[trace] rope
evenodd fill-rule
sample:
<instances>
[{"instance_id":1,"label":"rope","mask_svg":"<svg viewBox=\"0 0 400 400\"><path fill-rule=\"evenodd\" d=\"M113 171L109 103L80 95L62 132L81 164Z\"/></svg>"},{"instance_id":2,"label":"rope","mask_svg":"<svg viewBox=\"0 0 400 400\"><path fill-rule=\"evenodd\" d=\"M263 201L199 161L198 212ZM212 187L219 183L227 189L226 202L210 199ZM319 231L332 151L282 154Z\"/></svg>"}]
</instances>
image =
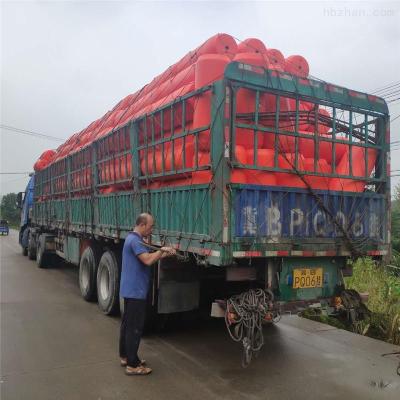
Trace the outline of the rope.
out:
<instances>
[{"instance_id":1,"label":"rope","mask_svg":"<svg viewBox=\"0 0 400 400\"><path fill-rule=\"evenodd\" d=\"M280 318L280 312L274 309L274 295L270 290L256 289L252 289L237 295L233 296L227 300L227 305L225 313L225 320L227 329L230 336L235 342L241 342L243 346L242 368L246 368L250 363L253 355L257 355L264 343L262 328L263 321L272 321L277 322Z\"/></svg>"},{"instance_id":2,"label":"rope","mask_svg":"<svg viewBox=\"0 0 400 400\"><path fill-rule=\"evenodd\" d=\"M155 251L168 252L159 247L160 246L155 246L148 244L144 242L141 243L141 244L150 249ZM189 261L188 260L188 257L185 256L178 253L176 253L175 256L178 260L185 262Z\"/></svg>"}]
</instances>

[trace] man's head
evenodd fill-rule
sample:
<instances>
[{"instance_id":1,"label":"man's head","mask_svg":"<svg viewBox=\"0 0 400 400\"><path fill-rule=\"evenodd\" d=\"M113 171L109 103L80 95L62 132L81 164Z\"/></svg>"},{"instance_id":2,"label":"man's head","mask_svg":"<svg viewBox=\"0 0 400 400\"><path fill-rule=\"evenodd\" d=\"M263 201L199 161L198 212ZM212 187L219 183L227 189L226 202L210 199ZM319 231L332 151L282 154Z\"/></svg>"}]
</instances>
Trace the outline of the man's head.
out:
<instances>
[{"instance_id":1,"label":"man's head","mask_svg":"<svg viewBox=\"0 0 400 400\"><path fill-rule=\"evenodd\" d=\"M135 225L135 231L139 233L142 237L147 237L151 235L154 224L154 220L151 214L147 213L142 213L137 217Z\"/></svg>"}]
</instances>

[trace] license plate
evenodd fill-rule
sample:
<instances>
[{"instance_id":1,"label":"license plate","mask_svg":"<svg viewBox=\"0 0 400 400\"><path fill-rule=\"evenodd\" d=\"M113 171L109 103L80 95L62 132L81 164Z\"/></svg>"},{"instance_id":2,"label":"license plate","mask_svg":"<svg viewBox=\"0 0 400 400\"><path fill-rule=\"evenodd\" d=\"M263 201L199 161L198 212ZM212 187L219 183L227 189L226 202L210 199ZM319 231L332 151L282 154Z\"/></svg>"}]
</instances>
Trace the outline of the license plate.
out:
<instances>
[{"instance_id":1,"label":"license plate","mask_svg":"<svg viewBox=\"0 0 400 400\"><path fill-rule=\"evenodd\" d=\"M293 269L293 289L304 288L315 288L323 286L323 268L304 268L300 269Z\"/></svg>"}]
</instances>

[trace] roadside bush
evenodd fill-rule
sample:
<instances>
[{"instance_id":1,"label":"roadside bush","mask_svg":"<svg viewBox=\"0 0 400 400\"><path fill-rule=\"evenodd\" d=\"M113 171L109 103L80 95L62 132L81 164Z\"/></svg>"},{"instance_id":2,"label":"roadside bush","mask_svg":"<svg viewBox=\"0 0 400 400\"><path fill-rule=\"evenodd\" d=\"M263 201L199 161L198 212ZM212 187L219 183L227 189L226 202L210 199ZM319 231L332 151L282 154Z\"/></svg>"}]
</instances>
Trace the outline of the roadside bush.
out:
<instances>
[{"instance_id":1,"label":"roadside bush","mask_svg":"<svg viewBox=\"0 0 400 400\"><path fill-rule=\"evenodd\" d=\"M371 258L361 258L352 263L353 267L353 276L345 279L346 288L354 289L361 293L366 292L370 293L367 305L372 313L369 324L365 330L366 335L382 339L394 344L400 344L400 279L395 270L389 267L378 266Z\"/></svg>"}]
</instances>

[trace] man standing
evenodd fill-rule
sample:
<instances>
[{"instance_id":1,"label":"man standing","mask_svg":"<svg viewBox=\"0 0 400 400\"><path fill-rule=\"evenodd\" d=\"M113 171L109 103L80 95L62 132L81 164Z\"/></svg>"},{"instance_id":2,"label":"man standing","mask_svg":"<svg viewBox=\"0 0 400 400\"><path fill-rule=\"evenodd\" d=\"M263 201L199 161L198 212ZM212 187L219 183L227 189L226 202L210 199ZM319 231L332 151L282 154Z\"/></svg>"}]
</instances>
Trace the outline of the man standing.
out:
<instances>
[{"instance_id":1,"label":"man standing","mask_svg":"<svg viewBox=\"0 0 400 400\"><path fill-rule=\"evenodd\" d=\"M140 360L137 354L143 330L146 310L146 304L151 274L150 267L159 260L165 257L176 254L175 249L168 247L162 247L160 250L150 253L148 247L144 244L143 239L151 235L154 223L153 217L147 213L143 213L138 216L134 230L128 234L123 247L121 280L120 291L120 296L124 298L124 311L121 324L119 349L121 362L121 366L126 367L125 372L128 375L146 375L152 372L152 369L146 366L144 360Z\"/></svg>"}]
</instances>

